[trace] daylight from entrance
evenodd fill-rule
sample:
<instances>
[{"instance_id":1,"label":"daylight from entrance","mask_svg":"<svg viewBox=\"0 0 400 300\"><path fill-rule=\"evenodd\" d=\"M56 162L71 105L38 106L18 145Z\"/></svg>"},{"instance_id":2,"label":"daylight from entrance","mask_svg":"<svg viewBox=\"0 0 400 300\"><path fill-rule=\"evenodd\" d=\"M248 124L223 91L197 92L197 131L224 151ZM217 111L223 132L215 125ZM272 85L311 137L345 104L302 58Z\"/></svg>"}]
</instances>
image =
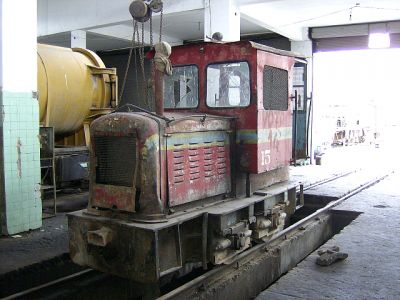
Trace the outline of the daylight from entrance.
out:
<instances>
[{"instance_id":1,"label":"daylight from entrance","mask_svg":"<svg viewBox=\"0 0 400 300\"><path fill-rule=\"evenodd\" d=\"M372 164L381 163L394 166L394 156L399 146L398 138L400 131L400 119L398 115L400 104L400 86L399 81L400 59L400 49L384 49L370 50L327 52L319 52L314 55L314 100L313 143L314 153L321 154L322 161L328 164L337 160L345 164L363 164L367 161Z\"/></svg>"}]
</instances>

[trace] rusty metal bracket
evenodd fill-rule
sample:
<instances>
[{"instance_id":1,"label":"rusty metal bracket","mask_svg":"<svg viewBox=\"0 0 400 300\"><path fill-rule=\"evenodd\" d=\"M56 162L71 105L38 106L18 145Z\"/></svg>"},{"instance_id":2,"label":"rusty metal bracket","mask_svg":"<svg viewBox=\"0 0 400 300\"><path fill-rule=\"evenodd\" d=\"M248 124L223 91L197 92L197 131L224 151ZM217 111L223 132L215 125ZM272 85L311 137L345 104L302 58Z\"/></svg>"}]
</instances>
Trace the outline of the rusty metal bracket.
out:
<instances>
[{"instance_id":1,"label":"rusty metal bracket","mask_svg":"<svg viewBox=\"0 0 400 300\"><path fill-rule=\"evenodd\" d=\"M304 206L304 185L302 184L300 184L300 193L299 191L300 205L303 206Z\"/></svg>"},{"instance_id":2,"label":"rusty metal bracket","mask_svg":"<svg viewBox=\"0 0 400 300\"><path fill-rule=\"evenodd\" d=\"M90 70L93 75L116 75L116 68L105 68L89 65L86 66L90 69Z\"/></svg>"}]
</instances>

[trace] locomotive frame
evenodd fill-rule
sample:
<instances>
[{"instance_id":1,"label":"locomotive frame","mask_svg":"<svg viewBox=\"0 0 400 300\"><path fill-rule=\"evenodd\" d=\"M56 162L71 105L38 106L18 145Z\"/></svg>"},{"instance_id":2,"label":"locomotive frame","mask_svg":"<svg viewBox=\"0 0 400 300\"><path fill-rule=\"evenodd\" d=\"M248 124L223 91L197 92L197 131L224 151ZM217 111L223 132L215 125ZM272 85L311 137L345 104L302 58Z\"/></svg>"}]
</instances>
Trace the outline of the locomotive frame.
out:
<instances>
[{"instance_id":1,"label":"locomotive frame","mask_svg":"<svg viewBox=\"0 0 400 300\"><path fill-rule=\"evenodd\" d=\"M237 254L246 250L256 241L268 239L284 227L296 208L296 190L298 183L288 181L288 167L291 159L292 139L290 92L294 62L298 55L249 42L220 44L208 43L175 47L170 58L174 66L196 65L198 69L198 107L177 108L177 103L182 100L181 94L193 93L194 89L186 84L195 77L179 76L170 89L179 96L174 108L166 108L163 116L141 112L116 112L98 119L91 124L90 194L88 208L68 215L71 259L76 263L144 283L157 283L162 277L184 271L186 267L199 265L206 269L211 264L215 265L227 263ZM209 65L220 65L220 70L212 70L219 78L211 84L218 85L212 98L216 107L220 103L225 103L217 108L206 104ZM246 67L239 66L240 61L248 63L248 78ZM241 106L242 101L249 105Z\"/></svg>"}]
</instances>

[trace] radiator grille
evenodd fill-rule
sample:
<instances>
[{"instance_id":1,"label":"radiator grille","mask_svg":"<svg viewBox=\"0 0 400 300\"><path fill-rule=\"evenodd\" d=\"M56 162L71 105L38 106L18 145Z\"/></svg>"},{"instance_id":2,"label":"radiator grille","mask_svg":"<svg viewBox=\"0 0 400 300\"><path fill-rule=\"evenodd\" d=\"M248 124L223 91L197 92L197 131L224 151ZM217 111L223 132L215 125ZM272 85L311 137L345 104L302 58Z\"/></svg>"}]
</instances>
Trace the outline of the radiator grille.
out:
<instances>
[{"instance_id":1,"label":"radiator grille","mask_svg":"<svg viewBox=\"0 0 400 300\"><path fill-rule=\"evenodd\" d=\"M286 111L288 108L288 72L285 70L277 68L270 66L265 66L263 73L263 102L265 110L275 110Z\"/></svg>"},{"instance_id":2,"label":"radiator grille","mask_svg":"<svg viewBox=\"0 0 400 300\"><path fill-rule=\"evenodd\" d=\"M97 160L96 173L96 182L100 184L131 187L133 184L134 176L136 165L136 137L132 136L112 137L114 136L97 136L94 140L95 155Z\"/></svg>"}]
</instances>

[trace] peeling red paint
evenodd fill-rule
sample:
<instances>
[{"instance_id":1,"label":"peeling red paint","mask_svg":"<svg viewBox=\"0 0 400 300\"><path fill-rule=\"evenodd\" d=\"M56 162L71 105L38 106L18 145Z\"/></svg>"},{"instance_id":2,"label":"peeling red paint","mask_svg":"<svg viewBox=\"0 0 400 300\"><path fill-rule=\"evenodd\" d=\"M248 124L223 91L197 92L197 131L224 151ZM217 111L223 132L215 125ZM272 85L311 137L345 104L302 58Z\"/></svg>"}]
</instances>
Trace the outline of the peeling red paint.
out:
<instances>
[{"instance_id":1,"label":"peeling red paint","mask_svg":"<svg viewBox=\"0 0 400 300\"><path fill-rule=\"evenodd\" d=\"M135 207L134 196L131 188L110 188L110 186L96 186L93 191L92 205L100 207L110 208L121 209L121 208L128 211L135 211Z\"/></svg>"}]
</instances>

